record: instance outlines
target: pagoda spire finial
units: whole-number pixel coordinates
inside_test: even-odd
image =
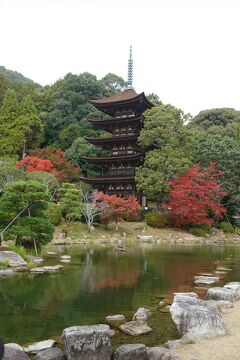
[[[130,46],[130,53],[128,61],[128,79],[127,83],[128,83],[127,89],[131,89],[134,87],[132,86],[133,80],[133,67],[132,50],[132,46]]]

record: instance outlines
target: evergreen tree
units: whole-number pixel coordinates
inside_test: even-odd
[[[82,210],[81,212],[82,204],[82,200],[83,202],[81,191],[77,188],[75,184],[67,183],[63,183],[62,186],[59,191],[60,192],[61,208],[62,214],[65,219],[70,222],[70,221],[80,219],[82,215]]]
[[[43,245],[50,241],[53,235],[54,227],[50,222],[46,214],[47,206],[47,200],[49,200],[49,195],[46,191],[46,186],[34,181],[18,181],[5,186],[5,191],[0,202],[0,221],[1,233],[5,229],[4,233],[15,239],[16,244],[24,246],[28,248],[35,248],[35,251]]]

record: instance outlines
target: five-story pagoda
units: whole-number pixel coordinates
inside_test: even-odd
[[[95,188],[108,194],[127,195],[136,195],[135,176],[135,167],[142,164],[144,155],[137,143],[138,137],[143,125],[143,112],[154,106],[146,97],[144,93],[137,94],[132,87],[132,53],[130,47],[130,58],[128,64],[128,85],[127,89],[110,97],[96,100],[91,100],[90,103],[94,105],[97,109],[112,117],[107,120],[101,120],[93,119],[89,120],[92,125],[111,134],[111,136],[94,138],[86,137],[87,141],[92,144],[110,150],[110,156],[102,157],[84,157],[85,160],[101,167],[102,175],[97,177],[92,177],[82,178],[83,181],[90,184]]]

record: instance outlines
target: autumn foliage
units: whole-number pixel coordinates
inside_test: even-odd
[[[58,149],[49,148],[45,148],[33,150],[30,151],[30,155],[31,155],[38,158],[50,160],[53,164],[53,168],[51,172],[57,179],[60,182],[78,181],[79,179],[80,169],[79,167],[74,165],[71,161],[68,161],[64,159],[64,153],[63,151]]]
[[[121,219],[135,220],[138,218],[141,208],[140,204],[135,197],[131,196],[127,199],[116,195],[109,195],[102,192],[95,191],[94,194],[95,199],[100,212],[99,218],[102,223],[110,223],[114,222],[117,224]]]
[[[216,179],[223,174],[219,171],[218,171],[215,164],[212,163],[202,170],[198,164],[191,168],[186,172],[180,175],[178,179],[170,181],[170,201],[164,206],[169,210],[171,218],[179,225],[198,224],[207,224],[212,225],[215,219],[221,218],[226,211],[220,201],[227,194],[221,189],[221,185]]]
[[[53,168],[53,165],[51,161],[49,160],[42,159],[35,157],[28,156],[16,163],[17,168],[21,169],[28,172],[41,171],[52,172]]]

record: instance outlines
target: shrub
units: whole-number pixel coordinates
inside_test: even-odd
[[[145,217],[146,224],[152,227],[159,228],[163,227],[167,227],[169,224],[169,220],[166,214],[155,212],[151,212],[153,213],[147,213]]]
[[[240,235],[240,227],[235,227],[235,233],[238,235]]]
[[[234,233],[234,228],[229,222],[223,221],[225,222],[221,222],[220,225],[220,229],[224,231],[222,232],[229,233]]]
[[[49,204],[48,202],[48,207],[47,212],[46,210],[49,219],[52,224],[55,225],[55,226],[60,224],[62,219],[61,211],[60,207],[56,204],[52,202],[50,202]]]
[[[189,232],[194,235],[200,237],[206,237],[207,233],[207,232],[204,228],[200,227],[196,227],[192,228],[189,228]]]

